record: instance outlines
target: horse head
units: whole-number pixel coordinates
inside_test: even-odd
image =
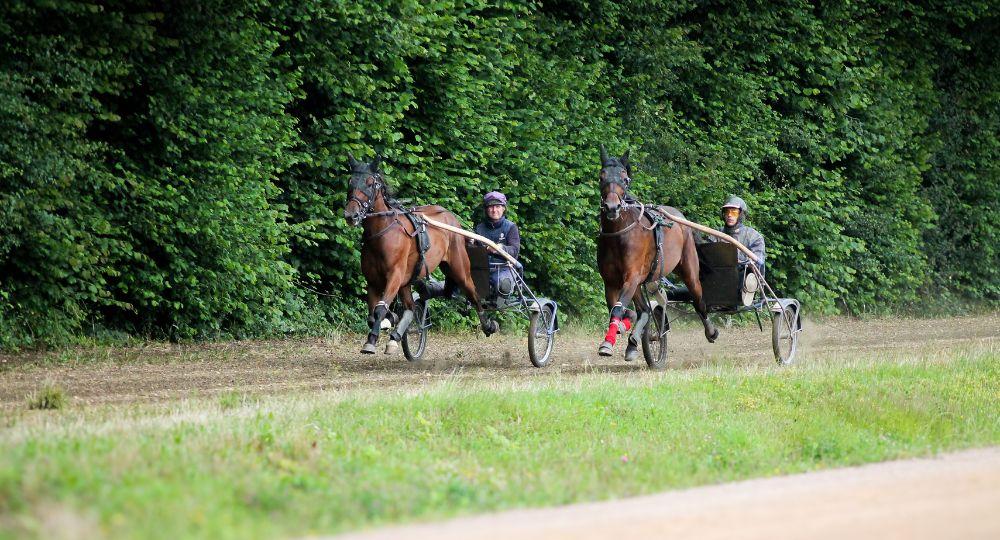
[[[626,199],[631,181],[630,174],[629,149],[619,158],[609,156],[606,148],[602,143],[601,148],[601,158],[600,185],[602,202],[601,207],[602,211],[607,218],[613,221],[620,217],[622,204]]]
[[[386,188],[380,167],[382,162],[382,157],[378,154],[373,161],[368,163],[357,160],[352,154],[348,153],[351,175],[348,187],[347,202],[344,209],[344,218],[357,227],[374,208],[379,197],[386,198]]]

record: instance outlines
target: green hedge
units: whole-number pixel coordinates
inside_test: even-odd
[[[729,193],[741,193],[751,206],[751,223],[767,237],[773,285],[803,300],[811,311],[866,313],[920,302],[926,296],[1000,300],[1000,234],[989,213],[999,197],[998,14],[991,2],[900,3],[578,1],[547,2],[262,0],[241,2],[6,2],[0,10],[0,346],[6,349],[65,343],[83,335],[137,335],[177,339],[266,336],[336,327],[357,328],[364,318],[358,248],[360,233],[339,217],[346,197],[345,155],[386,154],[389,181],[401,197],[448,206],[471,227],[483,192],[501,188],[512,200],[510,213],[523,229],[524,257],[532,282],[574,314],[596,318],[604,312],[602,287],[595,268],[597,146],[634,150],[636,189],[646,199],[678,206],[697,221],[715,224],[718,204]]]

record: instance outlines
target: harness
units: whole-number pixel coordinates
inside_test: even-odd
[[[414,228],[414,233],[409,235],[416,238],[418,250],[418,260],[409,283],[412,284],[419,280],[422,273],[429,278],[430,272],[426,264],[426,254],[430,247],[430,240],[426,222],[421,216],[409,211],[404,213]]]
[[[663,243],[664,233],[663,228],[672,228],[675,222],[666,217],[662,211],[658,209],[645,209],[645,216],[651,221],[657,253],[656,257],[651,264],[650,272],[644,281],[646,283],[652,281],[659,266],[659,276],[664,277],[666,260],[663,251]]]
[[[629,232],[637,226],[653,232],[656,249],[656,255],[651,263],[650,269],[643,283],[651,282],[659,269],[660,276],[665,275],[665,266],[666,262],[663,249],[664,228],[672,228],[675,222],[667,217],[666,213],[655,206],[649,207],[629,194],[630,183],[616,178],[602,180],[601,187],[610,184],[620,185],[625,191],[625,198],[620,198],[625,213],[633,209],[638,209],[635,221],[623,229],[612,232],[606,232],[602,230],[598,233],[600,237],[616,237],[624,235]],[[640,224],[644,216],[650,221],[650,227]]]
[[[386,216],[393,216],[392,221],[378,232],[366,237],[362,237],[362,244],[385,235],[394,227],[398,227],[410,237],[416,239],[418,251],[418,259],[408,284],[412,284],[421,279],[421,274],[425,277],[430,275],[426,262],[426,254],[430,248],[430,239],[427,227],[427,222],[418,214],[414,212],[415,208],[406,209],[402,208],[392,208],[391,210],[369,214],[364,218]],[[398,216],[406,217],[415,230],[411,233],[407,232]]]
[[[359,204],[362,221],[373,217],[392,216],[390,223],[377,232],[367,236],[362,236],[362,244],[383,236],[389,232],[392,228],[397,226],[410,237],[416,239],[418,251],[418,259],[408,284],[412,284],[419,280],[423,273],[425,277],[430,275],[426,262],[426,254],[430,247],[430,240],[426,221],[414,212],[414,208],[404,209],[397,200],[387,197],[380,174],[372,174],[375,179],[372,185],[361,190],[368,200],[363,200],[353,195],[349,198]],[[380,193],[391,210],[379,212],[369,212],[374,205],[375,196]],[[398,217],[403,216],[409,220],[415,230],[411,233],[407,232]]]

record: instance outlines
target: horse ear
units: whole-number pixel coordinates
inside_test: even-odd
[[[620,160],[623,165],[627,167],[628,165],[629,156],[630,152],[630,149],[627,149],[623,155],[621,156]]]
[[[604,144],[602,143],[600,147],[600,155],[602,164],[608,161],[609,157],[608,156],[607,150]]]
[[[371,170],[376,173],[379,169],[382,162],[382,157],[381,155],[377,153],[374,160],[371,165]]]
[[[352,170],[357,168],[358,162],[356,158],[349,152],[348,151],[349,164]]]

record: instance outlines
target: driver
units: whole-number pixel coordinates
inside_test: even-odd
[[[721,208],[721,216],[725,225],[718,230],[732,237],[745,246],[757,257],[757,267],[762,278],[765,268],[765,244],[763,236],[757,231],[748,225],[744,224],[744,219],[747,214],[747,205],[743,199],[731,194]],[[745,275],[741,293],[743,305],[750,305],[754,299],[759,286],[759,281],[757,275],[746,270],[750,258],[742,251],[738,249],[737,253],[739,266],[744,269]],[[723,241],[715,237],[711,237],[713,241]]]
[[[743,222],[748,212],[745,200],[732,194],[721,207],[721,216],[725,225],[718,230],[731,236],[744,245],[758,258],[757,266],[763,276],[765,267],[765,242],[763,236],[753,228]],[[738,261],[741,266],[748,263],[749,259],[745,253],[738,251]]]
[[[484,196],[483,203],[486,216],[484,220],[476,225],[474,229],[475,233],[485,237],[499,245],[502,250],[516,259],[520,250],[520,236],[517,226],[511,221],[504,217],[507,205],[507,198],[503,193],[496,191],[491,191]],[[490,274],[490,283],[493,291],[505,295],[510,294],[513,290],[514,280],[510,269],[507,265],[507,260],[490,248],[489,260],[491,269]]]

